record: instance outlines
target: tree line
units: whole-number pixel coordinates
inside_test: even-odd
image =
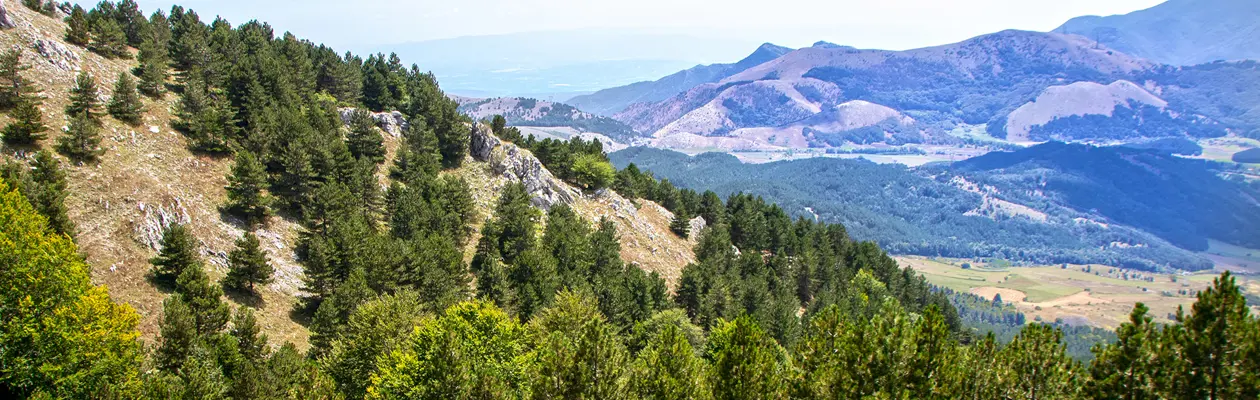
[[[687,213],[704,216],[710,227],[697,233],[696,262],[686,266],[672,294],[663,278],[622,261],[616,225],[605,219],[592,223],[565,205],[539,211],[521,184],[507,185],[478,236],[471,228],[477,215],[467,183],[441,171],[461,164],[470,131],[430,74],[402,69],[397,57],[372,56],[363,64],[287,35],[276,39],[265,24],[251,22],[235,28],[222,19],[205,26],[194,12],[176,6],[170,12],[167,46],[151,44],[164,30],[152,23],[140,46],[154,51],[148,68],[175,72],[157,86],[181,95],[177,125],[195,151],[234,156],[223,210],[249,229],[277,214],[300,221],[303,228],[296,252],[305,272],[305,298],[294,312],[309,320],[311,350],[270,343],[250,307],[234,307],[223,299],[226,290],[248,295],[272,278],[271,264],[253,234],[245,233],[228,256],[229,272],[220,283],[209,280],[194,232],[178,224],[166,227],[150,273],[152,283],[172,293],[162,304],[159,341],[148,349],[138,341],[138,314],[90,282],[89,269],[73,244],[73,225],[64,218],[65,179],[51,153],[41,151],[29,165],[10,163],[0,176],[0,380],[0,396],[19,398],[832,398],[840,397],[977,398],[1113,398],[1130,394],[1178,398],[1255,398],[1260,328],[1231,276],[1225,275],[1173,324],[1156,329],[1137,307],[1133,319],[1087,368],[1066,355],[1060,329],[1030,324],[1007,344],[966,330],[949,298],[874,245],[852,241],[844,226],[791,218],[782,208],[752,195],[696,194],[629,168],[614,175],[612,187],[626,195],[659,201],[683,222]],[[411,123],[388,172],[370,117],[359,111],[343,129],[338,105],[404,110]],[[467,264],[460,250],[476,236],[476,254]]]

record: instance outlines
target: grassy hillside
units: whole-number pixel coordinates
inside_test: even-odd
[[[227,177],[232,163],[231,157],[215,157],[188,151],[189,140],[171,126],[179,95],[169,92],[161,99],[144,98],[145,112],[141,124],[132,127],[108,117],[104,118],[104,154],[99,164],[73,165],[58,155],[69,175],[68,213],[79,229],[76,239],[92,270],[93,282],[107,286],[113,298],[133,306],[141,314],[140,329],[146,339],[156,338],[163,300],[169,295],[149,281],[150,260],[158,251],[162,227],[172,222],[184,223],[200,242],[198,249],[207,262],[207,273],[214,282],[227,273],[227,256],[245,230],[239,220],[218,210],[226,200]],[[32,67],[26,74],[42,92],[45,122],[54,128],[43,146],[50,149],[67,123],[63,110],[78,70],[93,74],[106,97],[118,74],[138,66],[135,60],[111,60],[64,41],[65,23],[11,3],[7,8],[19,27],[0,33],[0,46],[21,48],[24,62]],[[304,273],[295,253],[298,238],[304,230],[298,221],[285,214],[271,217],[254,230],[276,270],[275,282],[259,290],[260,298],[228,297],[234,304],[254,307],[263,330],[278,343],[290,342],[305,350],[309,334],[303,318],[292,313],[302,295]],[[615,211],[605,198],[581,198],[575,208],[586,217],[614,216],[622,234],[624,259],[674,280],[691,257],[690,243],[667,233],[670,214],[647,201],[641,212]],[[481,219],[489,218],[490,211],[506,178],[493,174],[486,163],[469,159],[462,169],[445,172],[465,179],[474,187],[482,188],[477,202]],[[36,49],[37,42],[58,43],[74,55],[47,57]],[[387,159],[392,159],[401,141],[393,135],[383,135]],[[30,154],[16,149],[5,149],[3,159],[23,159]],[[476,240],[467,244],[466,253],[471,257]],[[8,124],[12,118],[0,115],[0,126]]]

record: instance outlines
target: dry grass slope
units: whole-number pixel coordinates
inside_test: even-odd
[[[77,240],[90,265],[94,266],[93,282],[107,286],[114,299],[131,304],[142,315],[141,330],[146,340],[156,340],[162,302],[168,294],[155,288],[146,278],[163,223],[185,222],[201,241],[209,275],[216,280],[226,273],[226,256],[243,232],[238,223],[219,214],[218,207],[226,198],[224,187],[232,159],[198,156],[186,150],[187,140],[169,127],[176,96],[168,94],[163,100],[145,99],[146,112],[142,124],[132,127],[106,117],[103,146],[107,151],[98,165],[67,166],[71,192],[66,204],[79,230]],[[36,13],[10,2],[7,7],[19,27],[0,32],[0,46],[22,48],[24,61],[33,67],[27,74],[43,92],[46,123],[56,130],[43,145],[50,149],[66,122],[63,110],[75,76],[82,69],[94,74],[106,96],[118,74],[135,67],[134,60],[107,60],[80,47],[64,44],[65,23]],[[667,228],[672,216],[657,205],[646,202],[636,214],[614,206],[610,195],[580,197],[574,208],[592,221],[606,215],[618,223],[623,239],[623,256],[626,261],[663,274],[672,288],[684,264],[693,260],[691,242],[677,238]],[[294,245],[301,227],[294,222],[274,216],[256,231],[277,270],[276,282],[260,290],[261,301],[229,298],[234,304],[254,306],[264,331],[278,344],[288,341],[305,350],[309,332],[289,315],[301,292],[302,269],[294,257]],[[466,178],[474,190],[479,212],[477,228],[488,218],[506,178],[492,174],[487,164],[470,160],[463,168],[445,172]],[[61,43],[75,55],[68,60],[45,57],[36,48],[37,41]],[[384,134],[391,159],[399,144],[399,139]],[[21,157],[26,155],[7,151],[2,157]],[[470,258],[476,241],[475,236],[467,247]],[[8,116],[0,116],[0,127],[9,122]]]

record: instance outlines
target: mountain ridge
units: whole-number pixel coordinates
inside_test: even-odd
[[[1103,16],[1082,16],[1071,19],[1054,30],[1085,36],[1121,51],[1163,63],[1175,65],[1192,65],[1212,62],[1218,60],[1234,61],[1243,59],[1260,60],[1260,43],[1253,39],[1260,36],[1260,3],[1246,0],[1170,0],[1153,7],[1121,15]]]

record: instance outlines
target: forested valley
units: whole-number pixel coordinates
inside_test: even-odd
[[[533,140],[495,119],[478,122],[460,114],[432,75],[393,56],[343,54],[253,21],[234,26],[220,17],[207,24],[195,11],[178,6],[144,16],[133,0],[68,11],[66,41],[108,58],[138,57],[138,67],[116,79],[107,105],[100,100],[97,77],[82,72],[69,96],[67,129],[47,144],[50,122],[38,111],[41,99],[22,62],[23,49],[9,49],[0,58],[0,104],[14,120],[3,132],[7,160],[0,172],[0,398],[296,399],[685,398],[1118,398],[1243,399],[1260,397],[1260,320],[1252,314],[1234,278],[1226,272],[1171,324],[1155,324],[1140,303],[1111,342],[1093,347],[1088,363],[1068,355],[1081,352],[1059,326],[1025,322],[1002,304],[934,288],[912,270],[902,268],[874,242],[854,241],[850,226],[801,218],[756,195],[682,189],[634,165],[615,171],[598,142]],[[249,305],[233,306],[226,296],[250,296],[274,277],[273,263],[248,229],[228,256],[228,274],[212,282],[195,233],[177,222],[164,227],[148,281],[168,295],[161,307],[160,334],[151,342],[140,339],[137,312],[91,281],[91,270],[75,241],[80,234],[66,207],[67,170],[99,166],[106,118],[132,124],[153,99],[178,98],[173,126],[196,154],[233,159],[223,217],[247,227],[277,216],[303,226],[295,253],[303,269],[303,298],[292,314],[310,329],[310,350],[272,341]],[[631,199],[656,202],[674,214],[673,233],[695,239],[695,259],[674,283],[622,260],[616,226],[607,219],[586,220],[567,205],[537,208],[525,184],[508,185],[490,210],[476,209],[469,183],[448,172],[467,160],[472,130],[484,124],[503,139],[531,150],[556,176],[590,192],[613,190]],[[365,110],[402,112],[409,123],[392,158]],[[995,333],[977,330],[976,320],[1009,328]],[[22,2],[40,11],[61,6],[35,0]],[[459,249],[473,242],[477,252],[467,263]],[[693,216],[704,217],[705,227],[691,232]],[[490,218],[477,229],[472,221],[481,214]],[[358,108],[343,122],[341,110]]]

